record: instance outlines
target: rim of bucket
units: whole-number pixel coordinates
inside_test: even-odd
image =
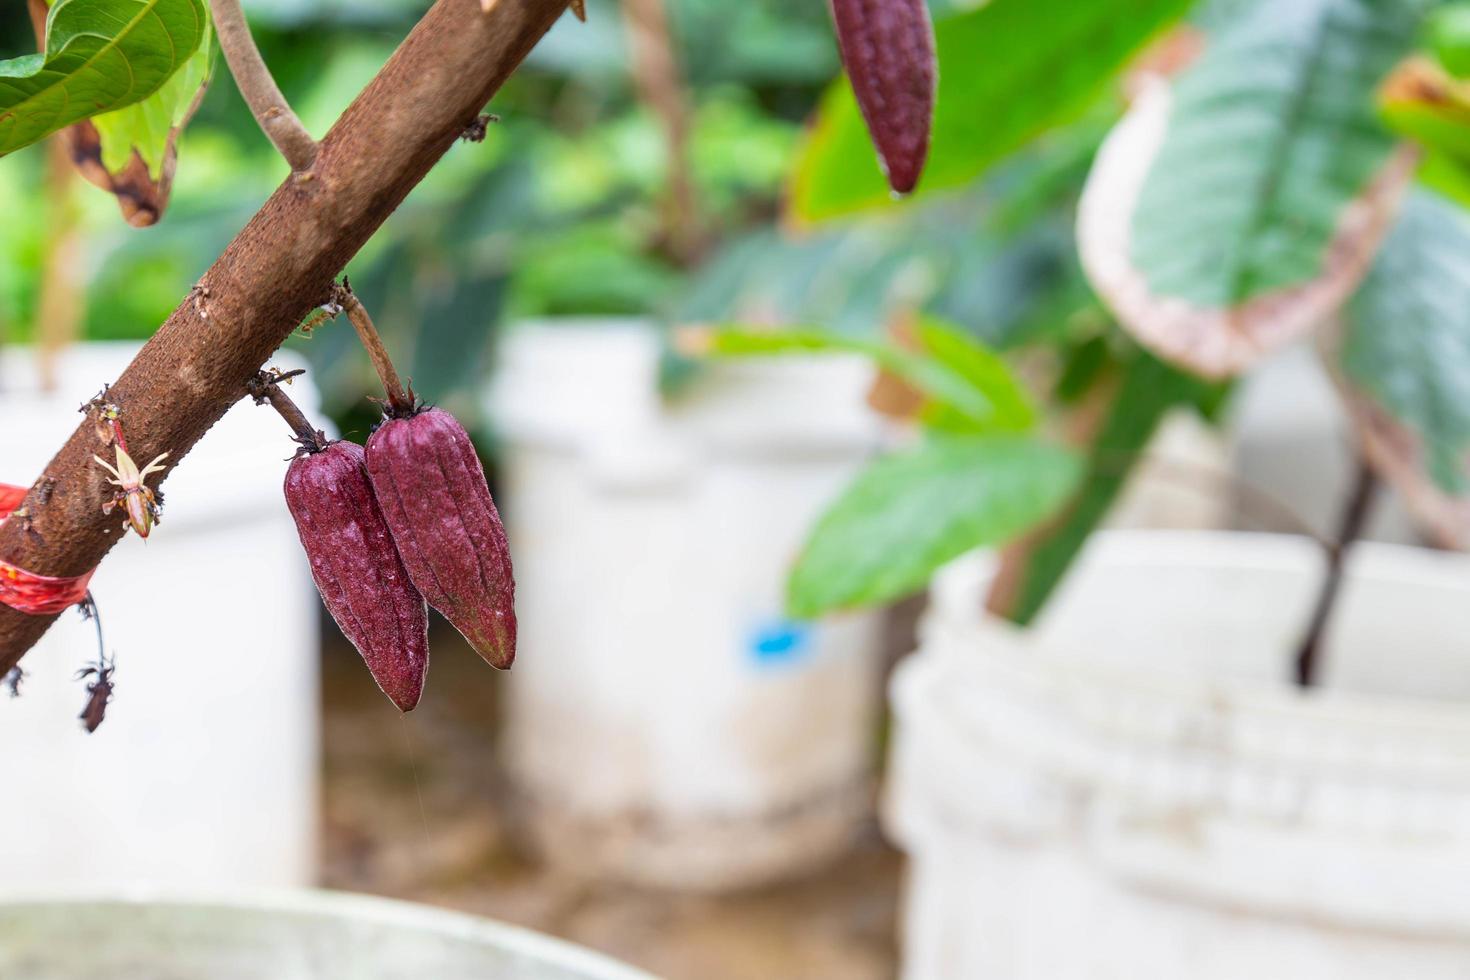
[[[13,891],[0,889],[0,917],[23,908],[82,906],[161,907],[175,906],[264,912],[314,913],[386,926],[397,926],[435,935],[496,945],[561,968],[595,974],[607,980],[659,980],[653,975],[577,944],[522,927],[467,913],[392,898],[324,889],[247,889],[242,892],[136,886],[95,890],[39,890]]]
[[[1259,715],[1288,715],[1315,723],[1387,726],[1402,732],[1470,734],[1470,703],[1368,693],[1322,687],[1303,694],[1283,676],[1279,683],[1233,678],[1155,674],[1105,663],[1090,662],[1085,654],[1047,649],[1014,649],[1025,645],[1026,629],[984,617],[983,604],[967,601],[989,581],[992,556],[970,554],[942,571],[921,634],[925,648],[942,647],[941,656],[963,658],[968,651],[955,648],[974,646],[981,638],[1009,635],[1010,642],[992,643],[994,654],[1016,670],[1047,676],[1062,670],[1073,679],[1122,687],[1152,696],[1194,698],[1202,688],[1228,691],[1242,700],[1237,708]],[[1214,530],[1128,530],[1099,531],[1088,544],[1081,562],[1156,567],[1162,571],[1185,565],[1199,566],[1198,555],[1207,549],[1216,568],[1305,570],[1324,560],[1318,545],[1296,535]],[[1372,541],[1356,543],[1347,555],[1347,578],[1361,582],[1390,581],[1436,586],[1460,583],[1470,601],[1470,556]]]

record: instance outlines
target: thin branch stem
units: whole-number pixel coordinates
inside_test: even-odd
[[[269,403],[292,429],[299,444],[309,452],[317,452],[325,449],[329,441],[324,432],[313,427],[303,412],[279,386],[282,382],[304,373],[304,369],[290,372],[260,371],[246,386],[256,404]]]
[[[209,0],[214,24],[225,59],[240,91],[262,130],[295,172],[309,171],[315,160],[319,146],[292,110],[259,53],[238,0]]]
[[[690,111],[664,0],[621,0],[635,84],[640,97],[653,110],[665,130],[668,172],[665,196],[661,204],[663,232],[666,246],[677,261],[686,266],[694,263],[701,248],[697,195],[689,152]]]
[[[345,278],[334,294],[334,301],[343,308],[368,354],[384,388],[389,406],[389,414],[395,417],[402,417],[412,414],[415,406],[415,398],[401,381],[373,322],[366,309],[351,290],[350,285]]]
[[[1294,660],[1294,680],[1299,687],[1309,688],[1318,684],[1321,660],[1321,651],[1325,630],[1340,594],[1346,553],[1350,545],[1361,536],[1371,513],[1378,483],[1375,473],[1366,461],[1359,457],[1351,491],[1339,523],[1335,540],[1328,552],[1328,566],[1318,594],[1308,628]]]

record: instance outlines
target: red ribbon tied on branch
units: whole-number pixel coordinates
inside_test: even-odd
[[[39,575],[13,565],[0,558],[0,603],[29,615],[49,615],[59,613],[85,599],[92,571],[77,577],[60,577]],[[28,488],[0,483],[0,524],[22,504]]]

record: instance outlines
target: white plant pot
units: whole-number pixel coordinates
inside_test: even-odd
[[[905,909],[903,976],[911,980],[1238,980],[1249,976],[1287,980],[1445,980],[1470,976],[1470,560],[1383,544],[1358,546],[1351,555],[1341,606],[1329,634],[1326,686],[1304,696],[1284,682],[1322,572],[1322,554],[1304,540],[1250,535],[1118,532],[1097,537],[1035,631],[1024,633],[981,618],[982,560],[966,559],[941,574],[919,654],[901,667],[891,686],[897,726],[885,806],[888,829],[910,856]]]
[[[273,411],[238,404],[207,434],[167,483],[163,520],[146,542],[131,533],[109,555],[92,580],[109,652],[116,654],[115,696],[101,728],[89,737],[77,719],[87,694],[73,674],[97,655],[94,627],[67,611],[21,663],[27,673],[20,698],[0,697],[0,886],[78,888],[147,881],[175,885],[285,885],[310,882],[315,874],[318,714],[317,600],[282,495],[283,459],[291,454],[290,431]],[[28,353],[11,347],[0,353],[0,481],[29,484],[82,419],[77,408],[119,373],[137,348],[126,344],[85,344],[63,355],[57,392],[41,394]],[[304,377],[291,390],[308,414],[315,415],[316,394]]]
[[[553,862],[587,873],[692,890],[741,886],[799,873],[841,852],[870,806],[873,749],[880,703],[878,618],[859,614],[818,624],[792,623],[782,615],[783,578],[813,520],[863,464],[877,442],[878,425],[863,401],[871,370],[859,360],[785,359],[720,364],[670,407],[657,397],[657,336],[643,324],[585,324],[529,327],[508,338],[490,408],[506,439],[504,511],[516,560],[521,653],[504,686],[509,701],[504,761],[526,806],[524,823],[538,849]]]
[[[199,978],[211,980],[555,980],[653,980],[649,975],[563,942],[484,919],[411,904],[361,896],[313,892],[289,892],[213,899],[132,895],[108,900],[84,899],[0,903],[0,976],[22,980],[61,980]]]

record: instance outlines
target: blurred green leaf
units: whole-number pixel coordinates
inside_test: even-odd
[[[753,86],[784,84],[818,85],[829,79],[838,66],[835,41],[825,4],[795,4],[785,0],[745,0],[736,4],[726,0],[676,0],[669,5],[671,18],[680,43],[682,67],[692,85],[700,87],[738,81]]]
[[[60,0],[49,9],[45,53],[21,56],[0,63],[0,154],[8,153],[81,120],[140,102],[156,91],[179,70],[201,44],[206,31],[206,14],[202,0]]]
[[[1437,65],[1425,58],[1415,57],[1401,64],[1386,80],[1379,93],[1379,109],[1384,122],[1397,133],[1410,137],[1432,152],[1445,155],[1463,166],[1470,166],[1470,85],[1453,80]]]
[[[1470,3],[1459,2],[1447,4],[1431,12],[1426,21],[1426,33],[1429,45],[1439,63],[1456,78],[1470,77]]]
[[[300,27],[310,25],[318,32],[347,25],[375,26],[398,23],[410,23],[426,9],[423,0],[243,0],[242,5],[251,21],[276,27]]]
[[[601,315],[641,315],[655,312],[663,298],[669,294],[676,276],[672,269],[654,257],[642,253],[627,230],[615,224],[587,222],[566,230],[523,239],[508,306],[516,317],[596,314]]]
[[[1023,432],[1033,427],[1036,421],[1036,410],[1030,398],[1004,360],[957,327],[926,315],[918,320],[917,332],[922,352],[920,358],[963,380],[984,396],[989,405],[989,416],[981,420],[985,431],[1004,431]],[[975,419],[959,412],[947,402],[936,399],[921,415],[926,426],[935,429],[955,431],[976,431]]]
[[[834,610],[890,601],[923,587],[937,568],[971,549],[1001,544],[1048,518],[1075,489],[1083,469],[1077,456],[1064,448],[1016,436],[936,437],[916,448],[882,458],[861,474],[819,521],[788,580],[788,609],[794,617],[809,618]]]
[[[473,418],[479,415],[478,382],[484,373],[494,326],[499,320],[506,290],[505,276],[454,277],[451,273],[417,310],[419,318],[413,338],[413,355],[410,364],[410,379],[421,397],[450,409],[463,418]]]
[[[1456,202],[1464,207],[1470,207],[1470,163],[1441,152],[1426,151],[1416,177],[1420,184]]]
[[[1071,0],[992,0],[978,9],[937,20],[935,27],[940,72],[931,153],[918,193],[964,184],[1047,129],[1081,115],[1130,57],[1188,10],[1193,0],[1116,0],[1110,3],[1088,3]],[[801,221],[815,221],[884,205],[892,201],[847,80],[839,79],[825,95],[813,130],[795,166],[790,211]]]
[[[778,331],[753,331],[735,327],[721,327],[709,332],[707,353],[717,356],[761,356],[840,352],[861,354],[927,396],[922,415],[925,424],[935,429],[972,433],[1021,432],[1034,426],[1036,414],[1030,398],[1002,360],[961,331],[932,318],[922,318],[917,325],[918,338],[924,349],[919,352],[847,337],[816,329],[785,329]]]
[[[1373,113],[1374,88],[1413,44],[1419,20],[1414,5],[1393,0],[1295,0],[1291,4],[1259,3],[1219,36],[1174,85],[1165,140],[1154,156],[1131,218],[1130,258],[1154,295],[1207,308],[1228,308],[1269,292],[1311,281],[1322,274],[1345,208],[1361,196],[1387,159],[1394,142]]]
[[[1360,290],[1345,310],[1339,366],[1347,382],[1411,435],[1405,445],[1413,447],[1419,458],[1403,462],[1427,476],[1440,492],[1459,496],[1470,490],[1465,463],[1470,445],[1470,217],[1457,205],[1431,192],[1414,192]]]

